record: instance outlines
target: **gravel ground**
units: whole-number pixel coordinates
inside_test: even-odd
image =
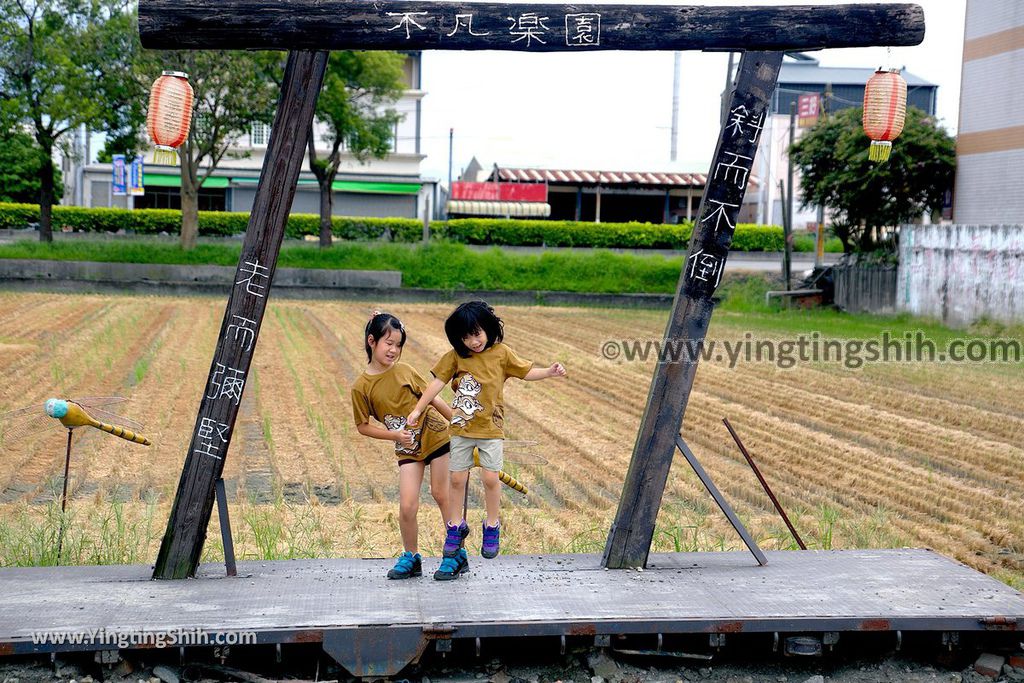
[[[919,683],[938,681],[953,683],[1024,683],[1024,669],[1005,668],[998,678],[984,676],[974,671],[973,664],[958,670],[921,660],[898,658],[874,659],[870,661],[836,661],[829,659],[806,659],[689,664],[658,662],[660,666],[650,666],[641,660],[612,658],[602,652],[589,652],[536,663],[516,656],[516,661],[493,659],[484,664],[464,665],[437,660],[403,673],[402,683],[620,683],[660,682],[665,683],[688,683],[694,681],[721,683]],[[350,681],[340,670],[330,668],[289,674],[254,673],[227,666],[205,665],[142,667],[130,660],[113,665],[93,665],[84,660],[75,663],[59,662],[56,669],[44,659],[0,662],[0,682],[57,681],[84,683],[184,683],[188,681],[245,681],[252,683],[287,680]]]

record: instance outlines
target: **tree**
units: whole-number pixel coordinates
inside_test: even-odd
[[[833,232],[844,244],[844,251],[867,252],[896,246],[885,237],[887,230],[916,219],[925,213],[941,209],[946,191],[952,187],[955,170],[955,140],[920,109],[908,108],[904,133],[893,143],[892,156],[887,162],[877,163],[868,160],[870,141],[862,129],[862,108],[849,108],[822,120],[793,146],[790,159],[800,170],[803,206],[821,205],[833,210]]]
[[[310,131],[308,142],[309,167],[317,180],[320,192],[320,247],[330,247],[332,242],[333,185],[345,151],[362,163],[371,157],[382,158],[390,152],[394,128],[401,116],[389,106],[398,100],[405,88],[403,66],[405,57],[399,53],[375,51],[369,52],[340,51],[331,53],[323,87],[317,103],[316,118],[326,126],[327,132],[322,139],[330,151],[324,159],[317,155],[315,130]]]
[[[44,155],[31,136],[23,132],[10,132],[0,136],[0,202],[30,203],[35,204],[40,202],[41,187],[40,176],[42,167],[45,162]],[[58,199],[64,194],[60,176],[60,171],[51,163],[54,200]]]
[[[27,131],[33,138],[39,154],[40,241],[52,241],[52,206],[57,196],[53,155],[63,145],[65,133],[82,125],[98,129],[116,125],[125,118],[125,101],[117,96],[124,82],[129,82],[134,30],[127,0],[0,0],[0,93],[2,97],[2,119],[14,129]]]
[[[232,150],[239,137],[247,133],[255,122],[266,122],[272,118],[279,91],[271,77],[264,71],[268,62],[257,53],[236,51],[142,51],[136,67],[138,85],[147,93],[152,82],[164,69],[186,72],[195,93],[191,127],[188,137],[179,150],[181,162],[181,195],[182,213],[181,246],[188,251],[195,247],[198,235],[198,190],[225,157],[239,158],[248,154]],[[142,126],[139,118],[135,125]]]

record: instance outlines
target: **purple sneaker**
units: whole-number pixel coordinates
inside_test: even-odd
[[[446,537],[443,548],[443,557],[454,557],[458,550],[463,546],[465,538],[469,535],[469,527],[464,519],[458,526],[452,525],[447,525],[447,530]]]
[[[500,523],[492,528],[488,526],[483,521],[483,538],[481,551],[481,555],[487,559],[491,559],[497,556],[499,552],[500,540]]]

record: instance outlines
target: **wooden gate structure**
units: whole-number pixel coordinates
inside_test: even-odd
[[[501,50],[529,52],[612,50],[691,50],[743,52],[741,61],[664,336],[664,348],[677,351],[657,363],[614,522],[610,530],[602,562],[606,568],[645,567],[674,450],[679,447],[761,564],[767,562],[680,437],[681,425],[713,309],[712,297],[721,279],[736,222],[785,51],[887,45],[917,45],[924,39],[924,10],[916,4],[868,4],[753,7],[476,3],[436,1],[342,0],[139,0],[139,26],[143,47],[161,49],[256,49],[289,51],[284,82],[237,269],[169,520],[153,573],[156,579],[188,578],[196,574],[215,497],[215,484],[222,472],[264,313],[330,50]]]

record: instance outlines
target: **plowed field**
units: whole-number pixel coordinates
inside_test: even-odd
[[[837,364],[807,363],[783,371],[772,364],[728,364],[702,362],[683,428],[684,436],[758,540],[767,548],[792,547],[792,541],[725,430],[720,418],[729,417],[810,545],[818,547],[928,546],[1019,586],[1024,572],[1024,414],[1024,372],[1007,365],[874,364],[854,371]],[[0,297],[0,412],[42,403],[48,397],[129,396],[132,400],[113,409],[144,423],[154,445],[146,449],[89,429],[76,432],[70,484],[76,560],[153,561],[180,472],[224,311],[223,299],[74,296],[2,293]],[[249,557],[312,555],[389,556],[398,551],[396,466],[387,444],[359,436],[352,425],[349,388],[365,364],[361,332],[373,303],[279,301],[269,305],[225,468],[238,554]],[[557,360],[568,366],[569,378],[528,384],[510,380],[506,388],[510,470],[532,489],[527,498],[510,491],[504,496],[504,552],[600,551],[613,515],[647,394],[654,362],[609,361],[601,356],[602,341],[660,337],[666,312],[502,306],[507,342],[522,356],[546,365]],[[65,433],[55,423],[34,436],[0,444],[0,563],[24,562],[22,546],[51,509],[63,469]],[[735,548],[741,544],[681,457],[670,475],[655,541],[657,550]],[[386,308],[403,319],[410,336],[402,358],[425,373],[448,347],[442,327],[447,305],[397,304]],[[442,540],[438,515],[424,492],[420,518],[423,551],[436,553]],[[737,339],[750,328],[741,314],[716,313],[711,337]],[[478,542],[481,490],[474,485],[470,501],[473,543]],[[133,547],[122,553],[88,549],[126,536]],[[221,553],[215,518],[206,548],[210,560]]]

